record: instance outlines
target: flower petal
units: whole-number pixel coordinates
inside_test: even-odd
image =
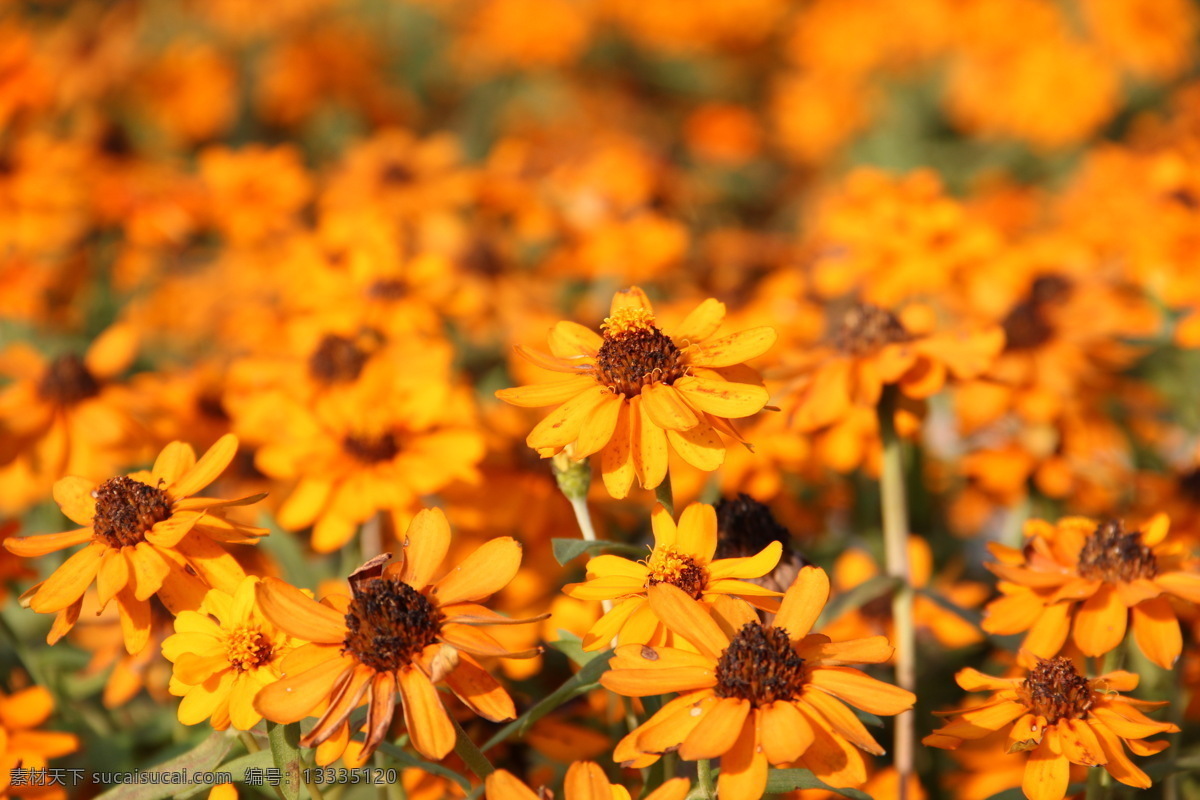
[[[539,800],[539,796],[532,791],[512,774],[503,769],[497,769],[485,778],[485,794],[486,800]]]
[[[596,386],[596,380],[590,375],[579,375],[563,380],[508,388],[496,391],[495,396],[502,401],[518,407],[543,407],[563,403],[590,388]]]
[[[691,642],[704,654],[715,660],[729,646],[730,640],[708,613],[704,607],[681,590],[671,584],[661,583],[650,587],[647,591],[650,606],[655,615],[671,630]]]
[[[668,446],[666,432],[650,420],[642,397],[638,396],[631,401],[630,408],[631,438],[633,460],[635,471],[643,488],[651,489],[659,486],[667,474],[668,464]]]
[[[687,430],[697,425],[700,421],[696,414],[675,389],[663,383],[652,383],[642,387],[640,395],[644,407],[649,418],[656,426],[665,430]]]
[[[191,445],[181,441],[172,441],[165,446],[156,459],[151,471],[152,478],[156,484],[160,480],[167,485],[172,484],[194,467],[196,462],[196,455]]]
[[[167,485],[166,490],[172,498],[179,499],[193,495],[214,481],[226,468],[232,460],[238,449],[238,438],[232,434],[225,434],[212,445],[194,466],[173,482]]]
[[[688,404],[702,411],[724,418],[730,419],[747,417],[757,413],[766,405],[769,399],[769,393],[765,387],[727,381],[710,379],[690,375],[679,379],[672,385],[683,395]]]
[[[1023,790],[1028,800],[1061,800],[1065,797],[1069,780],[1069,762],[1064,755],[1052,753],[1048,737],[1032,752],[1026,764],[1022,785]]]
[[[1169,600],[1163,596],[1141,602],[1130,610],[1134,636],[1139,648],[1152,662],[1165,669],[1172,670],[1182,651],[1182,636],[1180,626]]]
[[[564,793],[569,795],[573,800],[614,800],[613,789],[599,765],[593,762],[578,761],[571,764],[566,774],[564,786]]]
[[[873,738],[859,719],[847,706],[837,699],[819,690],[806,688],[802,695],[802,702],[819,714],[832,728],[835,732],[860,749],[873,755],[882,755],[885,751]]]
[[[449,547],[451,535],[450,527],[443,511],[436,507],[419,511],[413,518],[403,538],[404,558],[400,579],[410,586],[420,589],[430,584],[435,572],[444,559]]]
[[[445,682],[459,699],[475,713],[491,722],[501,722],[516,718],[516,711],[512,699],[504,688],[494,677],[475,662],[470,656],[464,654],[459,656],[459,663],[445,678]]]
[[[151,625],[151,612],[149,602],[137,600],[132,591],[127,588],[118,592],[115,598],[118,608],[121,627],[126,649],[129,654],[135,655],[141,652],[148,644]]]
[[[824,607],[829,597],[830,586],[828,577],[824,570],[813,566],[805,566],[800,570],[785,594],[779,611],[774,621],[775,627],[786,629],[791,641],[798,641],[808,634]]]
[[[89,541],[94,537],[94,528],[88,527],[72,531],[23,537],[9,537],[4,540],[4,547],[11,553],[18,556],[28,558],[41,556]]]
[[[526,440],[529,447],[539,451],[545,449],[558,450],[575,441],[583,424],[590,414],[600,405],[613,397],[607,386],[594,385],[571,398],[555,409],[532,429]]]
[[[600,452],[600,468],[605,487],[611,497],[615,499],[622,499],[627,496],[635,475],[633,456],[632,434],[630,421],[633,408],[630,403],[622,402],[619,407],[617,420],[608,443]]]
[[[755,555],[746,557],[719,559],[713,561],[708,565],[709,580],[714,581],[730,578],[745,579],[765,576],[777,566],[782,554],[782,544],[777,541],[772,541]]]
[[[207,537],[192,530],[180,540],[174,548],[210,586],[231,595],[235,594],[238,587],[246,577],[245,571],[236,559],[223,547]]]
[[[662,694],[668,692],[683,692],[696,689],[706,689],[716,686],[715,665],[711,667],[678,667],[662,669],[632,669],[610,670],[601,675],[600,682],[605,688],[622,695],[634,697],[642,697]]]
[[[79,477],[69,476],[56,481],[53,487],[53,498],[65,515],[75,523],[85,526],[92,526],[95,517],[96,499],[91,493],[96,489],[96,483]]]
[[[754,800],[762,796],[766,788],[768,769],[767,759],[761,746],[760,715],[756,712],[747,716],[733,746],[722,759],[717,789],[719,797],[723,800]]]
[[[777,341],[777,333],[773,328],[764,326],[743,331],[718,339],[695,345],[684,354],[685,363],[692,366],[722,367],[735,365],[757,357],[766,352]]]
[[[895,652],[885,636],[880,635],[841,642],[815,642],[811,644],[802,639],[795,650],[804,660],[827,666],[835,665],[870,664],[886,663]]]
[[[763,751],[769,763],[780,764],[796,760],[813,743],[814,733],[808,721],[790,701],[774,701],[759,711],[762,715],[761,726]]]
[[[1037,620],[1026,635],[1021,648],[1040,658],[1052,658],[1060,651],[1070,631],[1069,616],[1072,603],[1058,603],[1045,607]]]
[[[599,451],[608,444],[614,435],[618,419],[622,410],[627,405],[620,395],[609,394],[607,398],[597,405],[582,423],[575,445],[574,457],[582,459]]]
[[[274,722],[288,724],[304,720],[323,701],[328,700],[333,687],[342,674],[354,669],[358,662],[349,655],[323,661],[308,669],[284,675],[280,680],[263,688],[254,699],[254,707],[263,717]]]
[[[1085,655],[1095,657],[1106,653],[1116,648],[1125,637],[1129,612],[1112,586],[1104,585],[1095,594],[1080,606],[1076,613],[1073,628],[1073,637],[1076,644]]]
[[[103,554],[111,548],[97,541],[92,541],[87,547],[71,556],[43,582],[29,603],[30,608],[39,613],[57,612],[71,605],[81,597],[95,578],[100,568]]]
[[[1088,767],[1105,763],[1107,759],[1095,734],[1089,724],[1081,719],[1065,719],[1058,722],[1059,741],[1063,754],[1070,762]]]
[[[730,697],[720,699],[709,708],[695,728],[690,732],[680,747],[680,757],[686,760],[710,759],[722,756],[733,747],[751,710],[749,700]]]
[[[813,668],[810,672],[809,684],[870,713],[889,716],[899,714],[912,708],[916,698],[911,692],[876,679],[849,667],[822,667]]]
[[[97,592],[100,605],[103,609],[117,592],[130,583],[130,574],[129,565],[124,553],[127,548],[115,549],[109,548],[104,552],[96,579]]]
[[[678,326],[673,329],[672,338],[681,349],[685,349],[688,345],[700,342],[714,334],[719,328],[725,318],[726,308],[724,304],[713,298],[708,298],[695,308]]]
[[[428,678],[416,667],[397,670],[396,675],[403,700],[405,724],[414,748],[423,755],[436,761],[445,757],[454,746],[456,735],[447,713],[440,700],[437,691]]]
[[[667,440],[673,450],[686,462],[697,469],[708,472],[716,471],[723,464],[726,453],[726,447],[719,434],[705,421],[698,421],[696,425],[685,431],[666,430]]]
[[[717,547],[717,518],[714,506],[701,503],[691,503],[683,511],[678,522],[675,544],[681,551],[707,563],[712,559]]]
[[[331,644],[344,642],[347,632],[344,615],[315,601],[290,584],[269,576],[258,583],[257,594],[260,607],[269,620],[291,635],[309,642]]]
[[[521,545],[511,537],[498,537],[484,543],[434,585],[429,594],[441,605],[483,599],[505,587],[515,575],[520,565],[522,554]]]
[[[1115,779],[1127,785],[1148,790],[1152,784],[1148,775],[1135,765],[1126,754],[1120,737],[1101,722],[1092,722],[1092,728],[1103,750],[1107,760],[1104,767]]]
[[[603,338],[593,330],[573,321],[559,321],[551,329],[548,339],[548,343],[552,354],[559,358],[570,358],[580,355],[596,356],[603,344]]]

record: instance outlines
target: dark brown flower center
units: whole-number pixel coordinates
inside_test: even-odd
[[[328,385],[352,382],[358,378],[368,358],[368,353],[361,349],[355,339],[335,334],[327,334],[309,357],[309,371],[313,379]]]
[[[603,341],[597,356],[598,380],[611,388],[613,392],[629,397],[637,396],[644,386],[654,383],[671,384],[686,373],[680,362],[680,351],[673,341],[654,325],[653,317],[640,309],[625,309],[604,322]]]
[[[436,642],[444,616],[424,595],[400,580],[388,577],[379,577],[354,583],[352,600],[345,618],[347,630],[343,651],[351,654],[365,665],[379,672],[392,671],[411,663],[425,647]]]
[[[273,648],[270,638],[259,630],[249,627],[241,627],[229,634],[226,641],[227,657],[230,663],[237,672],[242,672],[269,664],[273,656]]]
[[[369,285],[366,291],[367,297],[374,300],[391,301],[402,299],[407,293],[407,285],[403,280],[396,278],[378,279]]]
[[[95,534],[111,547],[137,546],[156,523],[164,521],[171,516],[171,501],[165,490],[122,476],[107,480],[94,491],[96,509],[93,521]]]
[[[384,184],[396,186],[410,184],[415,180],[416,174],[412,168],[404,163],[394,161],[386,164],[380,172],[380,179]]]
[[[897,317],[889,311],[871,304],[860,303],[846,311],[834,336],[834,344],[843,353],[854,356],[863,356],[873,354],[887,345],[909,341],[911,336]]]
[[[1051,340],[1055,333],[1055,327],[1049,318],[1048,307],[1063,300],[1070,291],[1071,285],[1067,279],[1057,275],[1043,275],[1035,280],[1027,297],[1012,308],[1002,323],[1006,337],[1006,350],[1028,350],[1037,348]]]
[[[1157,573],[1157,561],[1151,549],[1142,543],[1140,532],[1125,532],[1120,520],[1109,520],[1100,524],[1097,529],[1086,541],[1080,553],[1077,569],[1079,575],[1087,579],[1111,582],[1130,581],[1140,578],[1153,578]]]
[[[1061,656],[1051,659],[1041,660],[1029,673],[1019,693],[1021,698],[1034,713],[1045,717],[1049,725],[1064,719],[1081,719],[1086,717],[1093,704],[1092,690],[1086,678],[1079,674],[1071,660],[1066,657]]]
[[[708,582],[707,570],[691,556],[681,552],[673,546],[660,546],[655,548],[646,562],[649,573],[645,586],[648,587],[663,583],[675,586],[687,593],[695,599],[699,599]]]
[[[347,435],[343,440],[343,449],[355,458],[365,463],[377,463],[390,460],[396,457],[400,451],[400,445],[395,435],[389,431],[379,435]]]
[[[789,701],[798,697],[803,687],[805,674],[804,661],[794,652],[786,630],[749,621],[738,632],[717,662],[715,694],[720,697],[734,697],[749,700],[753,706],[761,707],[777,700]]]
[[[99,382],[86,366],[82,359],[74,354],[65,354],[52,361],[38,384],[38,394],[42,399],[64,405],[72,405],[95,396],[99,393],[101,387]]]

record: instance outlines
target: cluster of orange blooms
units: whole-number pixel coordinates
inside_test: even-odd
[[[1110,797],[1123,786],[1199,793],[1200,669],[1200,246],[1200,7],[1190,0],[746,0],[309,0],[177,2],[44,0],[0,5],[0,722],[0,798],[94,796],[103,785],[46,785],[49,768],[151,770],[181,752],[221,754],[199,768],[241,767],[211,797],[252,796],[249,767],[280,767],[298,791],[320,798],[317,776],[393,766],[407,798],[752,800],[769,795],[985,799],[1014,788],[1032,800]]]

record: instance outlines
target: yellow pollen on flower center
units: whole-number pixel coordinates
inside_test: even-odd
[[[612,316],[605,318],[601,326],[602,332],[607,339],[616,338],[634,331],[648,331],[657,330],[654,315],[645,308],[637,307],[628,307],[617,310]]]
[[[700,598],[708,580],[707,571],[691,556],[681,552],[674,546],[656,546],[645,563],[649,571],[646,587],[666,583],[677,587],[696,599]]]
[[[228,661],[236,671],[241,672],[260,667],[270,662],[273,654],[272,644],[268,636],[258,629],[250,627],[238,627],[227,636],[226,643]]]

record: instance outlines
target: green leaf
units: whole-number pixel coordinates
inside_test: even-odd
[[[279,788],[285,800],[298,800],[301,786],[301,761],[299,744],[300,736],[300,727],[298,723],[280,724],[267,721],[267,729],[273,763],[281,771],[282,777]]]
[[[899,583],[898,579],[892,576],[878,575],[851,590],[835,596],[824,608],[816,627],[819,628],[848,612],[859,608],[872,601],[892,591]]]
[[[552,542],[553,553],[556,560],[560,565],[564,565],[586,552],[590,556],[605,551],[614,552],[629,555],[646,555],[647,549],[641,546],[603,540],[595,540],[591,541],[582,539],[554,538]]]
[[[552,693],[544,698],[515,720],[509,723],[489,739],[480,749],[485,752],[506,739],[515,732],[522,736],[532,724],[566,702],[599,686],[599,678],[607,669],[613,654],[611,649],[600,653]]]
[[[189,751],[143,772],[164,774],[179,774],[186,770],[188,775],[215,770],[232,747],[235,739],[230,731],[214,732]],[[180,795],[182,787],[194,788],[193,784],[149,783],[119,785],[100,795],[96,800],[159,800]],[[211,789],[209,785],[203,785],[206,790]]]
[[[817,778],[809,769],[769,769],[766,790],[766,794],[775,794],[804,789],[821,789],[854,800],[872,800],[871,796],[857,789],[832,787]]]
[[[560,639],[547,643],[549,647],[563,653],[569,659],[578,666],[583,667],[605,652],[600,650],[592,651],[585,651],[582,646],[582,640],[572,632],[561,629],[558,632]]]
[[[395,744],[385,741],[380,744],[378,750],[388,755],[403,767],[412,767],[451,780],[466,792],[470,792],[472,788],[469,780],[464,776],[451,769],[435,763],[425,761],[412,755]]]

